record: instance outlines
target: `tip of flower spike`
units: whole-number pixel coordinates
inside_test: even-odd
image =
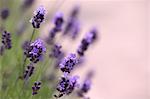
[[[44,6],[42,4],[41,7],[40,5],[34,13],[36,15],[38,13],[43,15],[46,14],[46,10]]]
[[[39,39],[35,40],[32,44],[31,42],[30,46],[37,46],[38,48],[42,47],[43,52],[46,52],[46,46],[45,48],[43,40]]]
[[[55,24],[56,19],[58,18],[62,18],[63,17],[63,13],[61,12],[57,12],[55,15],[54,20],[53,20]]]

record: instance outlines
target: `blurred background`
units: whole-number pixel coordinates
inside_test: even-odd
[[[148,28],[148,20],[150,23],[150,9],[149,0],[36,0],[35,5],[34,3],[33,9],[37,8],[40,5],[44,5],[48,11],[52,11],[52,17],[55,12],[59,11],[63,12],[66,18],[74,5],[80,5],[80,14],[79,19],[81,22],[81,34],[76,41],[72,41],[72,43],[68,42],[69,41],[64,38],[62,43],[61,39],[59,42],[63,44],[64,49],[69,52],[74,52],[78,46],[81,40],[85,33],[89,31],[93,26],[98,28],[98,39],[94,45],[90,46],[86,54],[84,66],[80,67],[80,69],[76,69],[74,73],[82,76],[86,74],[86,72],[94,69],[95,73],[92,84],[92,88],[87,95],[92,99],[150,99],[150,63],[148,63],[149,49],[148,45],[150,41],[149,39],[149,34],[150,28]],[[49,22],[45,23],[45,25],[40,32],[42,38],[48,35],[47,31],[50,27],[48,23],[52,20],[48,20]]]

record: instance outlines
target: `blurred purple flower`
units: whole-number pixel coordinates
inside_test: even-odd
[[[84,38],[83,38],[79,47],[77,50],[77,53],[81,56],[83,56],[85,51],[88,49],[89,45],[95,41],[97,37],[97,31],[94,27],[90,32],[88,32]]]
[[[75,31],[73,30],[77,30],[77,26],[79,25],[75,24],[78,22],[78,18],[77,18],[79,11],[79,6],[75,6],[71,12],[67,22],[67,26],[66,24],[63,34],[67,34],[69,32],[73,32]],[[74,28],[75,28],[76,29],[74,29]]]
[[[63,14],[59,12],[57,13],[56,14],[54,20],[55,28],[56,28],[60,31],[62,27],[63,22],[64,24]]]
[[[50,30],[49,35],[46,41],[47,41],[48,44],[52,44],[53,42],[54,37],[55,39],[56,34],[62,30],[62,26],[64,22],[63,15],[63,14],[59,12],[60,13],[56,13],[56,14],[53,21],[54,21],[54,25],[56,25]]]
[[[78,91],[77,90],[77,95],[80,97],[85,97],[85,95],[91,88],[92,82],[91,84],[91,79],[93,76],[94,71],[93,73],[93,71],[89,71],[87,75],[86,74],[86,78],[83,83],[82,85],[81,83],[81,85]]]
[[[49,56],[52,57],[59,58],[62,53],[61,50],[62,46],[58,44],[54,44],[54,47],[53,45],[52,50]]]
[[[4,20],[8,18],[9,14],[9,9],[7,8],[5,8],[1,10],[1,16],[2,20]]]

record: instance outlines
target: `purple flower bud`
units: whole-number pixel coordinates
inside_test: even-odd
[[[40,28],[40,24],[44,21],[44,16],[46,12],[45,8],[42,6],[40,6],[34,13],[34,15],[32,19],[30,20],[31,24],[32,22],[33,28]]]
[[[38,39],[36,40],[29,45],[31,46],[28,46],[25,52],[25,55],[30,58],[30,61],[34,63],[36,63],[40,60],[42,59],[43,55],[46,51],[46,47],[44,45],[43,41],[40,39]]]
[[[12,45],[11,38],[10,32],[9,34],[7,31],[4,31],[2,34],[2,43],[6,50],[7,49],[11,49]]]
[[[76,64],[78,63],[78,58],[77,60],[76,54],[71,54],[73,53],[70,54],[66,57],[63,59],[59,65],[60,68],[62,72],[70,73],[73,69]]]
[[[83,83],[80,87],[78,91],[77,90],[77,95],[80,97],[86,97],[84,95],[90,90],[91,86],[91,78],[93,75],[93,71],[89,71],[87,75],[86,74],[86,78]]]
[[[62,53],[60,49],[62,48],[62,46],[57,44],[55,44],[52,49],[52,52],[50,53],[50,57],[55,57],[56,58],[60,57],[60,56]]]
[[[54,39],[56,35],[56,34],[62,30],[62,24],[64,23],[63,14],[61,13],[57,13],[54,19],[54,24],[55,26],[50,30],[48,38],[47,37],[46,41],[48,44],[52,44]]]
[[[63,75],[65,76],[62,76],[58,84],[56,89],[57,89],[58,92],[59,90],[59,95],[53,95],[57,98],[62,97],[64,95],[68,95],[74,91],[72,90],[76,89],[74,88],[78,86],[77,81],[77,79],[80,77],[76,76],[73,76],[71,77],[66,74]]]
[[[90,89],[91,85],[91,81],[88,79],[86,80],[85,80],[81,88],[81,90],[85,93],[87,93]]]
[[[41,87],[41,83],[42,82],[38,81],[37,82],[36,81],[32,87],[32,95],[34,95],[38,94],[38,92]]]
[[[76,27],[77,25],[76,24],[78,20],[77,15],[78,17],[79,10],[79,6],[75,6],[72,11],[67,22],[67,24],[64,30],[64,33],[62,34],[66,34],[70,32],[74,32],[74,28],[78,28]]]
[[[88,33],[86,35],[82,40],[80,45],[78,49],[77,48],[77,53],[81,56],[83,56],[85,51],[88,49],[89,45],[95,41],[97,37],[97,30],[95,28],[93,29]]]
[[[77,5],[73,8],[73,9],[70,15],[70,17],[77,17],[78,16],[80,7]]]
[[[55,28],[58,28],[56,29],[61,30],[63,22],[64,22],[63,15],[62,13],[56,13],[54,20]]]
[[[5,9],[2,9],[1,13],[1,17],[3,20],[7,19],[7,18],[9,15],[9,9],[7,8],[3,8]]]
[[[30,76],[31,78],[32,73],[33,75],[34,68],[33,64],[31,64],[27,66],[27,68],[24,73],[24,76],[23,76],[26,81]]]

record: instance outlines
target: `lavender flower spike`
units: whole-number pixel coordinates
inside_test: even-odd
[[[11,49],[12,45],[11,38],[10,32],[9,34],[7,31],[4,31],[2,34],[2,43],[6,50],[7,49]]]
[[[56,14],[54,20],[55,27],[59,32],[61,30],[63,22],[64,22],[63,15],[63,14],[59,12],[57,13]]]
[[[52,49],[52,51],[49,56],[52,57],[59,58],[60,57],[62,53],[60,49],[62,48],[62,46],[58,44],[55,44]]]
[[[62,26],[64,22],[63,15],[63,14],[59,12],[59,13],[56,14],[54,20],[53,21],[55,26],[50,30],[48,38],[46,40],[48,44],[52,44],[53,42],[54,37],[55,39],[56,34],[62,30]]]
[[[73,69],[74,67],[78,62],[78,60],[76,54],[71,53],[71,54],[68,55],[68,56],[63,59],[59,65],[62,72],[70,73]]]
[[[34,29],[35,28],[40,28],[40,24],[44,21],[44,17],[46,12],[45,8],[42,6],[40,6],[34,13],[33,19],[32,17],[30,21],[32,24]]]
[[[9,15],[9,9],[7,8],[5,8],[1,10],[1,16],[2,20],[6,20]]]
[[[46,51],[46,47],[44,45],[43,41],[40,39],[38,39],[36,40],[29,45],[31,46],[28,46],[27,51],[25,53],[26,56],[29,57],[31,62],[36,63],[40,60],[42,59],[43,55]]]
[[[38,92],[41,87],[41,83],[42,82],[38,81],[37,82],[36,81],[32,87],[32,95],[34,95],[38,94]]]
[[[34,68],[33,64],[31,64],[27,66],[27,68],[24,73],[23,77],[26,81],[30,76],[31,78],[32,73],[33,75]]]
[[[58,84],[56,89],[57,89],[58,92],[59,90],[59,95],[53,95],[57,98],[59,98],[63,96],[64,95],[68,95],[74,91],[72,90],[76,89],[74,88],[78,86],[77,79],[80,77],[76,76],[73,76],[71,77],[66,74],[63,75],[65,76],[62,76]]]
[[[97,37],[97,31],[94,27],[90,32],[88,32],[84,38],[83,38],[79,47],[77,50],[77,53],[81,56],[83,56],[85,51],[88,49],[89,45],[95,41]]]

